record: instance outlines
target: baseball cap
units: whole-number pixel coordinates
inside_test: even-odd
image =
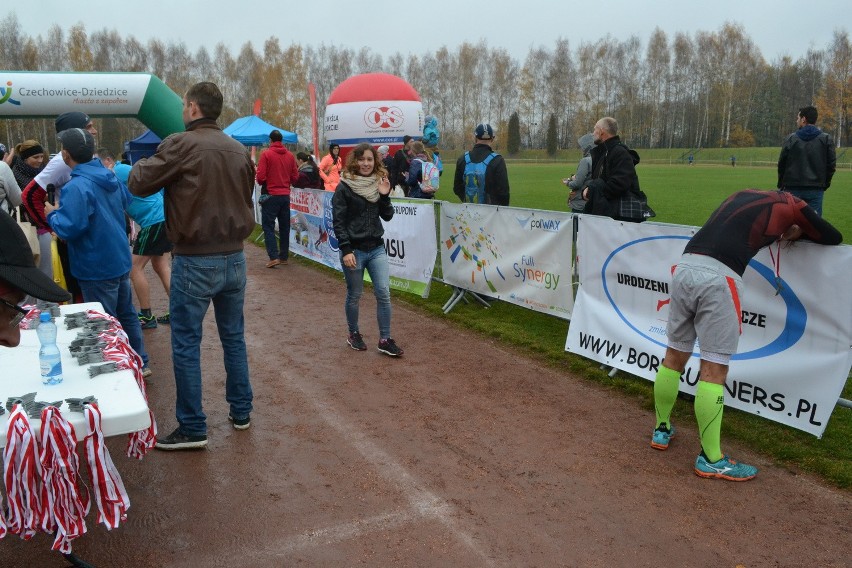
[[[85,129],[91,120],[87,114],[77,111],[67,112],[60,115],[55,119],[55,128],[57,135],[66,129],[75,128]]]
[[[58,138],[62,144],[62,146],[69,154],[74,161],[80,163],[86,163],[92,160],[95,150],[95,142],[93,136],[87,131],[80,128],[70,128],[59,133]]]
[[[474,133],[475,138],[481,140],[490,140],[494,138],[494,131],[490,124],[486,123],[482,123],[477,126]]]
[[[58,302],[66,301],[71,299],[71,295],[59,286],[49,277],[39,269],[35,265],[31,249],[23,232],[10,215],[0,214],[0,278],[29,295],[42,300]]]

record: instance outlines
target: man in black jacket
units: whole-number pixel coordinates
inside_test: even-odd
[[[466,155],[475,164],[486,162],[484,177],[484,189],[480,188],[484,193],[484,199],[476,202],[489,204],[508,206],[510,199],[510,190],[507,169],[504,158],[492,149],[495,139],[494,129],[490,124],[484,123],[478,125],[474,131],[475,145],[470,151],[460,156],[457,162],[453,190],[462,202],[472,201],[466,197],[466,168],[467,164]]]
[[[834,144],[830,136],[815,126],[818,115],[817,109],[811,105],[799,109],[797,120],[798,130],[787,137],[783,144],[778,163],[778,188],[791,193],[806,202],[821,216],[824,193],[829,187],[836,168],[836,154]]]
[[[596,123],[593,131],[595,147],[591,150],[592,164],[592,174],[591,179],[583,190],[583,197],[587,202],[584,212],[596,215],[607,216],[619,221],[642,222],[645,218],[647,200],[640,188],[635,166],[640,160],[639,155],[622,143],[617,133],[617,121],[612,117],[603,117]]]

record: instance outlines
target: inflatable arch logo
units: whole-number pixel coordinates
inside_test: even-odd
[[[182,114],[182,98],[175,93],[158,78],[150,74],[138,73],[57,73],[0,71],[0,98],[0,118],[23,118],[54,117],[65,112],[80,111],[94,117],[129,117],[138,119],[161,138],[184,130]]]
[[[782,352],[796,344],[804,334],[807,321],[807,312],[802,302],[786,281],[782,281],[782,285],[779,295],[786,309],[786,314],[774,337],[768,337],[762,345],[753,345],[751,349],[732,355],[732,360],[747,360],[763,358]],[[618,264],[624,257],[618,258],[622,253],[634,258],[642,258],[648,255],[642,251],[644,246],[663,240],[687,241],[690,237],[669,235],[643,238],[628,242],[614,250],[603,263],[601,270],[603,289],[607,299],[620,319],[636,334],[665,350],[667,344],[643,330],[643,322],[632,321],[626,311],[621,309],[613,295],[612,288],[617,277],[615,273],[607,270],[611,263]],[[748,263],[748,270],[753,270],[768,286],[775,287],[775,274],[771,268],[753,259]],[[698,357],[698,352],[692,355]]]

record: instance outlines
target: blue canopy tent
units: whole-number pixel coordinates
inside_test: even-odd
[[[125,143],[125,149],[128,153],[128,157],[132,165],[140,159],[152,156],[156,151],[161,141],[160,137],[150,130],[146,130],[145,132],[136,138]]]
[[[272,125],[264,121],[256,116],[252,115],[240,118],[224,129],[225,133],[246,146],[261,146],[269,143],[269,133],[273,130],[279,130],[283,137],[283,143],[295,144],[299,141],[297,134]]]

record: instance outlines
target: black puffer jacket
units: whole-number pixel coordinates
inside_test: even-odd
[[[333,221],[333,228],[338,241],[339,249],[343,255],[351,253],[356,249],[364,251],[369,251],[383,244],[382,236],[384,232],[381,220],[390,221],[395,213],[389,195],[381,196],[376,203],[372,203],[354,192],[343,178],[336,189],[332,199]]]

